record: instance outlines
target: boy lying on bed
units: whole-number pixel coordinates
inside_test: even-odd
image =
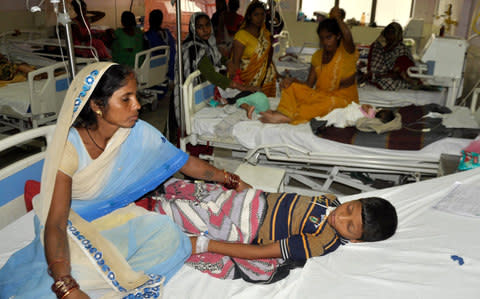
[[[192,255],[186,263],[217,278],[236,278],[241,277],[250,282],[274,282],[286,276],[290,268],[303,265],[308,258],[328,254],[347,242],[368,242],[385,240],[394,234],[397,226],[396,210],[391,203],[384,199],[375,197],[363,198],[341,204],[334,195],[325,195],[312,197],[289,193],[267,193],[252,189],[239,193],[229,190],[225,191],[221,186],[201,183],[193,183],[180,180],[166,183],[166,192],[156,206],[156,210],[171,217],[187,233],[195,235],[191,237],[192,247]]]

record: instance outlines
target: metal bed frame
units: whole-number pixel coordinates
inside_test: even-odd
[[[291,190],[298,191],[297,187],[288,185],[292,179],[302,183],[307,188],[303,188],[304,193],[315,191],[331,191],[333,182],[348,186],[361,192],[375,189],[350,176],[350,172],[364,172],[385,177],[393,176],[399,182],[405,178],[417,181],[427,177],[437,176],[440,158],[428,158],[411,155],[392,154],[387,156],[367,155],[361,155],[349,156],[340,154],[319,152],[310,152],[304,149],[287,144],[264,144],[251,149],[246,148],[238,144],[233,137],[224,139],[210,136],[202,136],[193,132],[193,124],[195,113],[207,105],[206,103],[213,97],[214,86],[207,81],[194,86],[194,79],[201,74],[197,70],[187,78],[183,86],[183,93],[184,97],[183,108],[186,136],[180,139],[180,147],[186,151],[186,144],[203,145],[232,150],[232,158],[246,161],[251,164],[262,164],[285,169],[286,175],[283,184],[283,190],[287,191]],[[204,155],[201,157],[215,162],[215,155],[209,156]]]

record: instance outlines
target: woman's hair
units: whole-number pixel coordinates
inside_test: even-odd
[[[396,230],[398,221],[395,207],[388,201],[382,198],[377,197],[361,198],[360,200],[362,208],[363,234],[361,238],[362,241],[371,242],[385,240],[392,236]]]
[[[149,23],[150,27],[152,30],[156,30],[160,29],[163,22],[163,12],[160,10],[158,9],[154,9],[156,10],[152,10],[149,15]]]
[[[90,97],[88,101],[93,101],[100,107],[104,107],[104,114],[108,109],[108,102],[115,91],[127,84],[127,77],[134,73],[133,71],[125,66],[116,64],[111,66],[110,66],[100,79]],[[87,102],[74,123],[74,127],[95,128],[97,124],[96,112],[91,109],[90,103]]]
[[[321,31],[325,30],[335,35],[340,36],[341,36],[341,31],[337,21],[336,20],[331,18],[327,18],[319,23],[317,29],[317,35],[319,35]]]
[[[73,8],[77,15],[79,15],[82,7],[86,7],[86,3],[82,0],[72,0],[71,4]]]
[[[253,12],[258,8],[262,8],[266,13],[266,9],[265,4],[257,0],[253,0],[255,1],[251,2],[247,9],[245,13],[245,24],[248,25],[251,23],[251,19]]]
[[[132,12],[128,11],[124,11],[121,16],[121,23],[125,28],[129,28],[137,26],[135,16]]]
[[[199,14],[201,15],[196,16],[194,21],[195,23],[193,24],[195,27],[196,30],[198,20],[202,19],[203,18],[207,19],[209,23],[210,22],[211,24],[211,21],[208,15],[204,14]]]
[[[216,12],[221,12],[226,10],[227,9],[227,5],[226,0],[216,0],[215,3],[216,8]]]
[[[229,0],[228,4],[228,8],[230,12],[236,12],[239,8],[240,7],[239,0]]]

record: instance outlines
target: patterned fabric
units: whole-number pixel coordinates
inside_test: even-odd
[[[257,244],[269,244],[279,240],[283,258],[287,260],[299,261],[303,262],[312,257],[328,254],[347,242],[347,241],[337,234],[334,228],[329,225],[326,220],[329,212],[341,204],[334,195],[324,195],[316,197],[311,197],[290,193],[272,193],[267,195],[267,201],[268,209],[263,223],[258,233]]]
[[[271,58],[272,52],[271,35],[264,25],[261,30],[258,39],[242,28],[236,33],[234,39],[244,45],[245,47],[240,64],[240,79],[247,85],[251,85],[261,87],[263,92],[269,97],[274,97],[276,94],[276,72]]]
[[[221,59],[222,57],[216,45],[215,37],[211,34],[207,42],[196,36],[195,23],[196,19],[200,17],[207,17],[210,21],[209,16],[202,12],[197,12],[192,15],[189,24],[189,32],[187,37],[182,44],[182,61],[183,63],[184,79],[188,77],[188,75],[197,70],[199,61],[205,56],[209,57],[217,72],[222,66]]]
[[[480,129],[452,128],[447,128],[441,124],[441,118],[422,118],[430,112],[445,113],[445,107],[441,107],[437,104],[431,104],[423,106],[418,106],[412,105],[399,108],[397,112],[401,115],[402,127],[401,129],[380,134],[373,132],[364,132],[360,131],[355,127],[340,128],[330,127],[319,129],[318,120],[312,119],[310,123],[311,128],[314,134],[319,137],[339,142],[361,146],[399,150],[418,150],[437,141],[447,137],[460,138],[475,138],[480,133]]]
[[[308,122],[311,118],[324,116],[334,109],[346,107],[352,102],[358,102],[358,93],[356,83],[344,88],[340,88],[340,82],[354,75],[356,71],[356,62],[358,58],[358,52],[348,53],[341,42],[330,62],[326,64],[322,63],[323,50],[318,50],[312,57],[312,66],[315,70],[316,76],[316,80],[315,89],[311,88],[305,84],[293,83],[286,89],[282,91],[281,99],[277,111],[287,116],[291,119],[291,124],[298,124]]]
[[[413,58],[410,51],[403,42],[402,27],[397,23],[393,22],[388,27],[395,31],[395,36],[394,47],[389,50],[385,37],[385,28],[375,42],[370,47],[367,68],[368,72],[374,74],[383,74],[391,72],[393,69],[397,69],[401,71],[406,71],[409,67],[414,65]],[[408,82],[400,78],[373,78],[369,81],[380,89],[385,90],[397,90],[401,88],[407,88],[410,86]]]
[[[194,183],[178,180],[170,180],[165,187],[165,193],[160,199],[155,207],[156,211],[170,216],[187,233],[197,235],[203,234],[212,239],[249,244],[253,241],[261,224],[267,207],[261,191],[252,189],[239,193],[232,190],[226,190],[218,185],[199,183]],[[282,259],[245,260],[207,252],[191,256],[187,261],[187,264],[214,277],[224,279],[231,279],[242,278],[250,282],[263,283],[273,282],[286,276],[289,272],[282,269],[286,267],[280,267]]]
[[[178,72],[175,72],[175,77],[176,87],[174,90],[174,96],[175,116],[179,124],[181,118],[180,114],[181,108],[180,98],[179,93],[182,92],[181,87],[183,85],[183,81],[192,73],[198,69],[199,63],[204,56],[208,57],[217,73],[223,66],[221,61],[222,57],[217,47],[215,38],[212,33],[207,42],[196,36],[195,25],[195,20],[201,16],[210,19],[204,12],[196,12],[191,16],[189,24],[189,31],[188,35],[182,44],[182,58],[183,68],[183,80],[181,83],[178,77]],[[195,85],[201,83],[203,79],[201,77],[197,77],[193,83]],[[174,66],[178,68],[178,63]]]

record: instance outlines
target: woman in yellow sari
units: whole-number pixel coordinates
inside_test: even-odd
[[[245,14],[245,20],[240,30],[235,34],[233,44],[232,57],[233,67],[229,70],[232,77],[238,74],[245,85],[250,85],[260,87],[267,96],[274,97],[276,93],[276,72],[272,60],[272,52],[271,33],[266,29],[265,22],[265,16],[266,10],[264,4],[258,1],[253,1],[248,7]]]
[[[346,107],[352,102],[358,102],[358,93],[355,82],[356,63],[358,56],[351,33],[346,24],[342,21],[339,7],[334,7],[330,13],[331,18],[323,21],[318,26],[317,33],[323,48],[314,53],[312,57],[311,68],[307,82],[301,82],[294,78],[285,78],[280,85],[283,90],[279,105],[276,111],[269,110],[262,113],[261,121],[265,123],[285,123],[298,124],[306,122],[317,116],[324,116],[334,109]]]

